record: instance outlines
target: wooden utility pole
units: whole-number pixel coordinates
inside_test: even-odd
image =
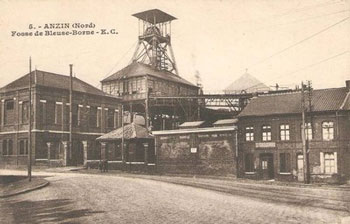
[[[32,136],[31,132],[32,126],[32,105],[32,78],[31,71],[32,73],[31,64],[31,56],[29,59],[29,105],[28,112],[29,116],[28,133],[28,149],[29,147],[28,154],[28,178],[29,182],[31,182],[32,176]]]
[[[126,159],[125,156],[124,140],[124,105],[122,105],[122,138],[121,142],[122,146],[121,148],[122,152],[122,158],[123,168],[125,168]]]
[[[72,158],[73,142],[72,138],[73,124],[73,116],[72,112],[73,106],[73,76],[72,78],[73,70],[73,64],[70,64],[70,81],[69,98],[70,103],[69,118],[69,151],[70,159]]]
[[[308,156],[306,144],[306,135],[305,130],[306,116],[305,97],[304,95],[305,91],[305,87],[302,81],[301,86],[301,98],[302,116],[302,139],[303,157],[303,169],[304,183],[307,184],[309,183],[309,178],[308,170],[309,172],[308,165]]]

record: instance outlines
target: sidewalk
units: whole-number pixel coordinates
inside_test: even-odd
[[[0,184],[0,198],[5,198],[25,193],[39,189],[49,185],[49,182],[41,177],[33,177],[31,181],[29,182],[28,178],[24,178],[22,179],[4,184]],[[9,178],[8,175],[7,178]]]

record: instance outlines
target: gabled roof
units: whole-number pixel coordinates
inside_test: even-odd
[[[180,83],[198,88],[198,87],[188,81],[184,79],[179,76],[167,71],[158,70],[153,68],[149,65],[144,64],[139,62],[132,62],[132,63],[117,72],[106,78],[101,81],[101,82],[105,82],[122,79],[123,78],[127,78],[134,77],[143,76],[147,75],[163,79],[174,82]]]
[[[70,84],[70,78],[69,76],[43,71],[37,70],[32,72],[32,83],[41,86],[56,88],[69,90]],[[77,92],[87,93],[90,94],[104,96],[112,96],[105,93],[99,89],[73,76],[73,90]],[[23,88],[27,88],[29,83],[29,73],[25,75],[3,87],[0,90],[0,92],[5,92],[10,90]]]
[[[97,138],[96,140],[101,141],[117,141],[122,139],[123,137],[123,129],[124,131],[124,139],[128,140],[135,139],[152,139],[153,137],[146,128],[141,126],[134,123],[130,123],[130,124],[124,126],[112,131]]]
[[[239,93],[243,92],[243,91],[248,93],[257,92],[261,92],[270,90],[270,88],[253,76],[248,73],[245,73],[232,83],[228,86],[225,88],[224,92],[227,93]]]
[[[240,117],[251,116],[263,116],[281,114],[294,114],[302,112],[301,101],[301,92],[294,92],[290,93],[278,94],[265,95],[261,95],[255,98],[252,98],[248,104],[238,116]],[[312,107],[312,111],[316,112],[329,111],[346,110],[350,110],[350,102],[349,104],[350,97],[348,97],[349,93],[349,89],[345,88],[341,88],[321,89],[312,91],[312,98],[311,103]],[[308,100],[306,92],[305,95],[306,105],[308,105]]]

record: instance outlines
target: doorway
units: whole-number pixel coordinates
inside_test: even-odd
[[[262,153],[264,154],[260,154],[260,166],[262,175],[262,179],[268,180],[270,179],[274,179],[274,169],[273,158],[273,154],[271,153]]]
[[[298,181],[299,181],[303,182],[304,180],[304,161],[303,156],[302,154],[298,154],[297,157],[297,175]]]

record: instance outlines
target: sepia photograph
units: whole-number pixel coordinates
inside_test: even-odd
[[[99,1],[89,0],[0,0],[0,224],[30,223],[223,223],[273,223],[350,224],[350,0],[103,0]]]

